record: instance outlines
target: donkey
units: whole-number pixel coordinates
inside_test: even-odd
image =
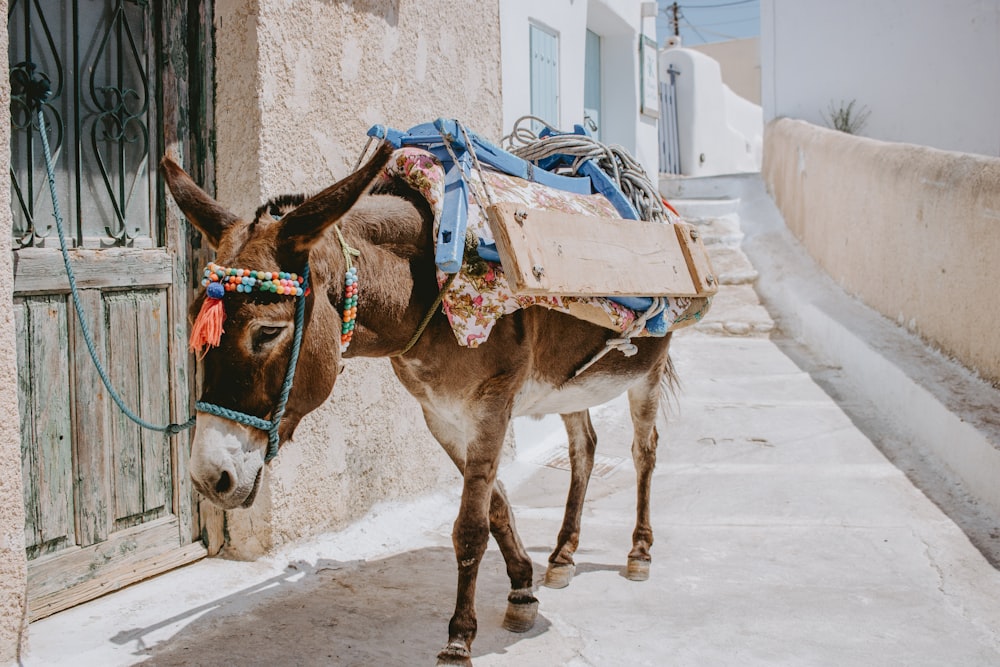
[[[262,205],[252,223],[240,219],[212,199],[169,157],[162,159],[161,172],[179,208],[216,251],[219,265],[301,272],[308,262],[309,272],[298,366],[276,437],[279,446],[293,436],[298,421],[329,397],[345,357],[389,357],[396,376],[420,403],[428,428],[463,475],[463,491],[452,537],[458,568],[457,598],[446,644],[436,664],[471,666],[471,646],[478,630],[474,602],[478,570],[490,533],[499,545],[511,584],[504,627],[517,633],[530,630],[539,605],[533,594],[532,563],[518,535],[507,496],[496,475],[505,433],[513,416],[560,414],[567,430],[572,471],[564,518],[547,568],[546,585],[565,587],[572,578],[584,497],[592,470],[596,436],[587,410],[627,391],[635,435],[631,446],[637,475],[637,517],[625,573],[633,581],[648,578],[652,540],[648,499],[658,439],[655,423],[662,397],[676,379],[668,352],[670,336],[637,338],[635,355],[608,354],[577,377],[573,373],[602,349],[613,332],[554,310],[532,307],[501,318],[487,341],[475,349],[459,347],[435,299],[439,290],[435,275],[431,209],[424,199],[398,179],[373,191],[372,184],[390,159],[392,148],[384,144],[361,169],[312,197],[283,196]],[[264,291],[225,295],[225,334],[203,355],[203,384],[190,460],[190,473],[195,489],[224,510],[252,505],[267,458],[268,438],[264,430],[243,426],[201,406],[208,404],[271,420],[295,342],[295,301]],[[341,353],[343,321],[354,315],[341,315],[347,247],[360,251],[353,261],[364,288],[357,297],[353,336],[345,353]],[[412,348],[399,355],[432,307],[437,310]],[[200,311],[205,294],[192,303],[191,313]]]

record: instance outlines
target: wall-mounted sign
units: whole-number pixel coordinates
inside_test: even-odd
[[[659,117],[658,54],[655,40],[642,34],[639,45],[640,61],[640,109],[642,114],[655,118]]]

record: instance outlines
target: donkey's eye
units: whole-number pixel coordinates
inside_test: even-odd
[[[264,346],[276,339],[283,330],[283,326],[270,326],[267,325],[258,327],[253,336],[253,344],[255,351],[259,351]]]

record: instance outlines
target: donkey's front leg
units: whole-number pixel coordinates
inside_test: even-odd
[[[476,437],[469,443],[463,472],[464,484],[459,513],[454,525],[452,537],[458,566],[458,582],[455,611],[449,624],[449,643],[438,656],[438,666],[455,666],[471,667],[471,647],[477,631],[475,604],[476,581],[482,557],[485,551],[490,532],[490,508],[499,457],[507,422],[494,414],[478,420]]]

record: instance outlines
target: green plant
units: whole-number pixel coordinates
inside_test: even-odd
[[[824,119],[829,127],[850,134],[857,134],[862,130],[870,115],[870,111],[867,106],[855,108],[856,100],[852,100],[845,105],[844,101],[840,101],[839,106],[835,106],[834,102],[830,102],[827,114],[824,114]]]

